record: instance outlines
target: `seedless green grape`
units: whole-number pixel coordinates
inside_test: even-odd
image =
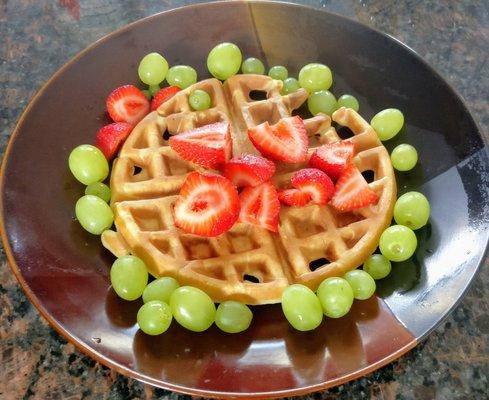
[[[197,81],[197,73],[194,68],[186,65],[178,65],[170,68],[168,71],[166,78],[167,81],[170,86],[177,86],[181,89],[184,89],[196,83]]]
[[[111,191],[109,187],[105,184],[101,182],[96,182],[87,186],[85,190],[85,194],[88,195],[92,195],[96,196],[100,198],[106,202],[109,202],[111,195]]]
[[[286,95],[294,92],[298,90],[300,87],[298,80],[292,77],[286,78],[283,82],[282,94]]]
[[[394,148],[391,154],[391,158],[392,164],[395,169],[399,171],[408,171],[412,169],[416,164],[418,160],[418,155],[416,149],[412,145],[406,144],[400,144]]]
[[[148,89],[151,96],[153,96],[160,90],[160,86],[158,84],[156,85],[150,85]]]
[[[324,314],[331,318],[340,318],[348,313],[353,303],[354,297],[353,291],[350,285],[345,279],[337,277],[332,277],[324,280],[320,285],[317,292],[317,297],[319,298]]]
[[[321,304],[319,300],[312,290],[303,285],[297,284],[293,284],[285,289],[282,296],[282,309],[286,318],[295,329],[302,331],[308,331],[314,329],[320,325],[323,316],[323,312]]]
[[[240,49],[234,43],[221,43],[212,49],[208,55],[207,62],[208,69],[211,74],[218,79],[225,80],[234,75],[238,72],[241,65],[242,57]]]
[[[211,99],[209,95],[206,91],[198,89],[196,90],[190,94],[189,99],[189,103],[192,108],[197,111],[201,111],[210,108],[211,104]]]
[[[380,237],[379,246],[381,253],[388,259],[392,261],[399,262],[406,260],[412,256],[417,246],[417,238],[413,231],[408,227],[401,225],[393,225],[385,230]]]
[[[274,79],[284,81],[288,76],[288,71],[286,67],[282,66],[278,65],[280,66],[275,66],[271,67],[268,73],[269,76]]]
[[[214,321],[216,310],[215,306],[210,297],[200,289],[188,286],[184,286],[175,290],[170,297],[170,306],[174,317],[180,325],[192,331],[199,332],[204,331],[210,327]]]
[[[143,302],[146,303],[150,301],[156,300],[168,303],[170,302],[170,298],[172,293],[179,287],[179,283],[175,279],[171,277],[162,277],[151,282],[146,286],[142,294]]]
[[[139,310],[137,314],[137,322],[141,330],[148,335],[158,335],[164,333],[170,326],[172,319],[171,309],[170,309],[169,305],[161,301],[154,300],[144,304]]]
[[[371,297],[375,293],[376,285],[374,280],[366,271],[356,269],[348,272],[344,275],[344,279],[346,279],[351,287],[353,291],[354,298],[358,300],[365,300]]]
[[[391,262],[385,257],[381,254],[373,254],[364,262],[363,269],[366,272],[373,278],[376,280],[385,278],[391,271]]]
[[[402,128],[404,123],[404,117],[401,111],[393,108],[389,108],[379,112],[373,117],[371,121],[371,125],[376,132],[380,140],[385,141],[390,139],[397,135]]]
[[[151,100],[152,95],[151,94],[149,90],[147,89],[143,90],[142,91],[142,92],[148,100]]]
[[[77,219],[83,228],[92,234],[99,235],[104,231],[110,228],[113,223],[113,212],[107,203],[99,197],[91,195],[85,195],[78,200],[75,206],[75,213]]]
[[[142,82],[148,85],[156,85],[164,80],[168,70],[168,63],[165,58],[158,53],[154,52],[148,54],[141,59],[138,69],[138,74]]]
[[[311,93],[307,101],[308,107],[311,114],[316,115],[319,113],[324,113],[331,116],[338,107],[336,99],[332,93],[327,90],[322,90]]]
[[[247,329],[251,323],[253,315],[249,307],[242,303],[235,301],[226,301],[218,305],[215,317],[215,324],[223,331],[229,333],[238,333]]]
[[[137,257],[130,255],[118,258],[113,264],[110,271],[111,284],[118,296],[125,300],[131,301],[139,298],[142,294],[147,284],[148,278],[148,274],[146,266],[142,260]]]
[[[306,65],[300,70],[298,78],[300,85],[310,93],[321,90],[328,90],[331,86],[333,81],[332,74],[331,70],[325,65],[317,63],[312,63]]]
[[[264,74],[265,70],[264,63],[263,65],[262,61],[256,58],[252,57],[250,57],[243,61],[241,68],[243,74],[260,74],[260,75]]]
[[[109,170],[108,162],[102,152],[95,146],[86,144],[77,146],[70,154],[68,162],[70,170],[76,179],[85,185],[89,185],[96,182],[104,180],[108,176]]]
[[[343,107],[350,108],[357,112],[359,111],[359,103],[357,99],[353,96],[348,94],[343,94],[338,100],[338,107]]]
[[[414,192],[408,192],[399,197],[399,198],[396,202],[394,209],[394,218],[397,224],[403,225],[414,230],[419,229],[427,224],[430,214],[430,204],[426,197],[421,193],[412,191]]]

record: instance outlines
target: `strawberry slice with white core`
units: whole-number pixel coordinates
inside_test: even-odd
[[[278,232],[278,225],[280,206],[277,191],[271,182],[266,182],[254,187],[248,187],[243,190],[240,195],[241,209],[239,219],[242,222],[258,226],[274,232]]]
[[[307,193],[303,192],[298,189],[286,189],[278,192],[278,196],[280,201],[284,204],[290,206],[303,206],[307,204],[311,200],[311,196]]]
[[[346,166],[350,163],[354,153],[354,144],[350,141],[346,140],[323,145],[317,148],[312,155],[309,161],[309,166],[319,169],[325,172],[329,177],[335,181],[341,176]]]
[[[237,187],[248,186],[254,187],[269,180],[275,172],[275,166],[273,162],[262,157],[248,154],[240,157],[233,158],[225,164],[223,171],[224,176],[233,182]]]
[[[303,121],[299,116],[295,116],[282,119],[274,125],[269,125],[269,123],[265,122],[255,127],[248,129],[248,134],[251,141],[261,154],[268,158],[289,163],[296,163],[305,161],[307,157],[308,139],[307,132]]]
[[[378,201],[378,196],[370,187],[356,166],[351,163],[345,169],[343,173],[338,180],[335,187],[335,194],[331,200],[331,204],[340,211],[350,211],[365,207]]]
[[[232,152],[232,142],[229,123],[224,122],[220,122],[207,125],[181,133],[177,135],[170,137],[169,144],[174,151],[183,159],[194,163],[205,168],[218,169],[230,159]]]
[[[309,195],[312,202],[320,205],[324,205],[332,198],[334,191],[334,185],[333,183],[326,173],[320,170],[312,168],[306,168],[298,171],[292,176],[291,181],[293,187]]]
[[[236,187],[226,178],[216,174],[206,173],[202,173],[195,171],[188,175],[182,186],[179,197],[175,203],[174,208],[174,213],[175,225],[184,231],[190,233],[197,235],[210,237],[219,235],[229,230],[234,224],[239,217],[240,207],[239,197]]]
[[[147,115],[150,110],[150,103],[142,91],[132,85],[124,85],[111,92],[106,101],[106,108],[111,118],[116,122],[125,122],[134,125],[136,124]]]

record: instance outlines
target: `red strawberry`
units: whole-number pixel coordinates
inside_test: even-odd
[[[327,173],[330,178],[336,181],[339,178],[346,166],[351,160],[354,154],[354,144],[350,141],[339,141],[337,142],[323,145],[316,149],[312,155],[309,162],[310,166],[321,170]]]
[[[303,206],[307,204],[311,200],[311,196],[307,193],[297,189],[286,189],[278,192],[279,199],[283,204],[291,206]]]
[[[345,169],[336,184],[335,193],[331,201],[331,204],[340,211],[349,211],[367,206],[368,205],[376,203],[378,200],[378,196],[369,186],[367,182],[361,174],[357,167],[353,164],[349,164]]]
[[[112,159],[131,132],[134,126],[124,122],[118,122],[107,125],[101,128],[96,135],[95,144],[103,153],[108,160]]]
[[[257,186],[271,178],[275,172],[275,167],[274,163],[262,157],[248,154],[243,156],[231,159],[224,167],[223,174],[237,186],[239,187],[244,186]]]
[[[111,92],[106,101],[107,110],[111,118],[116,122],[126,122],[134,125],[136,124],[147,115],[150,110],[150,104],[144,93],[136,87],[132,85],[124,85]]]
[[[334,185],[328,175],[320,170],[312,168],[306,168],[295,172],[291,179],[292,186],[304,193],[307,193],[314,204],[324,205],[332,198],[334,191]]]
[[[256,148],[265,156],[275,160],[292,163],[302,162],[307,159],[308,138],[306,129],[302,119],[298,116],[281,119],[276,125],[269,125],[269,123],[265,122],[255,127],[248,129],[248,134],[250,139]]]
[[[280,205],[277,192],[273,184],[269,182],[265,182],[255,187],[247,187],[241,192],[240,197],[241,209],[239,219],[242,222],[258,226],[274,232],[278,232],[278,224]]]
[[[175,225],[186,232],[202,236],[217,236],[227,231],[231,228],[238,218],[240,209],[238,192],[235,186],[227,179],[219,175],[194,171],[188,175],[180,190],[180,195],[174,206],[174,211]]]
[[[232,142],[229,123],[224,122],[220,122],[207,125],[170,137],[169,144],[176,153],[185,160],[189,161],[206,168],[217,169],[230,159],[232,151]]]
[[[157,109],[161,104],[168,100],[181,90],[178,86],[171,86],[160,89],[156,94],[155,94],[151,102],[151,111],[153,111]]]

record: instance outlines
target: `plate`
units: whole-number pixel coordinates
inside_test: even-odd
[[[140,20],[98,41],[59,70],[33,99],[16,126],[4,158],[1,180],[1,217],[3,242],[13,271],[33,304],[61,335],[96,360],[124,374],[166,389],[202,396],[223,397],[276,397],[304,394],[344,383],[381,367],[410,350],[432,330],[460,300],[483,260],[488,240],[488,152],[479,130],[462,101],[444,80],[413,51],[391,37],[343,17],[303,6],[269,2],[222,2],[184,7]],[[189,64],[198,70],[200,79],[207,76],[205,62],[208,51],[222,40],[237,43],[246,56],[258,56],[270,65],[285,64],[293,76],[307,62],[319,61],[328,64],[334,72],[334,94],[352,93],[360,100],[362,115],[368,120],[381,109],[395,107],[403,110],[407,122],[400,135],[385,144],[390,149],[404,141],[418,148],[420,164],[408,174],[397,174],[400,193],[414,189],[425,193],[433,206],[430,224],[417,232],[420,244],[412,260],[394,266],[391,276],[378,282],[377,296],[365,301],[356,301],[349,315],[339,320],[326,319],[316,331],[302,333],[291,329],[284,318],[279,305],[254,307],[254,320],[248,332],[233,336],[220,332],[215,326],[201,334],[186,331],[175,323],[166,334],[153,338],[138,332],[135,323],[139,301],[128,303],[118,299],[110,287],[108,274],[113,258],[101,245],[99,237],[89,235],[74,219],[74,205],[85,189],[72,178],[66,164],[70,150],[80,143],[92,143],[97,130],[109,121],[104,111],[106,95],[115,87],[128,83],[137,83],[137,65],[142,56],[151,51],[163,52],[171,64]]]

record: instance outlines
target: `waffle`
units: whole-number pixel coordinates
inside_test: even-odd
[[[306,101],[308,94],[302,89],[285,96],[281,95],[282,82],[262,75],[235,75],[223,84],[215,79],[204,80],[180,92],[140,122],[127,139],[113,165],[110,184],[112,192],[111,206],[114,212],[116,231],[107,231],[102,236],[103,245],[117,256],[130,253],[142,258],[153,276],[172,276],[181,283],[198,287],[210,295],[214,301],[235,300],[254,305],[280,302],[283,289],[291,283],[303,283],[314,290],[325,277],[344,275],[347,271],[357,268],[376,249],[381,232],[390,224],[396,193],[396,184],[388,153],[379,141],[373,129],[354,110],[341,108],[331,116],[335,122],[350,129],[357,153],[353,161],[361,171],[373,171],[374,179],[369,185],[379,196],[378,203],[353,212],[339,213],[329,206],[281,207],[279,234],[251,225],[236,223],[231,230],[217,237],[209,238],[188,234],[175,227],[172,210],[180,188],[188,173],[201,168],[180,158],[168,145],[168,138],[190,129],[219,121],[231,123],[234,156],[250,153],[259,154],[248,139],[247,129],[267,121],[272,124],[290,115]],[[340,139],[328,116],[320,115],[304,120],[310,140],[310,154],[317,147]],[[196,89],[206,90],[212,99],[212,107],[204,111],[191,111],[187,96]],[[286,187],[293,172],[306,165],[277,163],[277,171],[273,179],[277,187]],[[263,100],[252,100],[258,91],[267,97]]]

